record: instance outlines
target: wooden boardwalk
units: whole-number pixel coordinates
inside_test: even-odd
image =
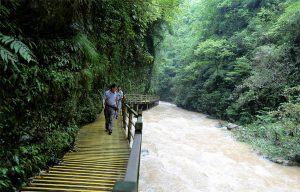
[[[112,135],[108,135],[104,128],[105,120],[103,113],[100,116],[96,121],[81,128],[74,150],[65,154],[63,158],[62,163],[53,167],[47,172],[41,174],[33,179],[33,181],[29,186],[23,187],[21,191],[65,191],[63,192],[72,191],[80,191],[84,192],[91,191],[112,191],[114,185],[117,180],[123,180],[126,172],[126,169],[130,153],[130,149],[120,124],[121,121],[114,120],[114,127]]]

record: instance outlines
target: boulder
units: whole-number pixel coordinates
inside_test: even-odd
[[[239,126],[235,124],[231,123],[228,123],[226,127],[227,127],[228,131],[229,130],[235,129],[240,127]]]

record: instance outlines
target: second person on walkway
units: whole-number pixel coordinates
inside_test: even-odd
[[[115,114],[116,118],[117,119],[121,109],[122,105],[123,96],[123,92],[121,88],[121,86],[118,86],[116,94],[117,94],[117,104],[118,110],[116,112],[116,116]]]

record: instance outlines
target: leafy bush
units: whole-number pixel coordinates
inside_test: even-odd
[[[236,131],[237,137],[243,141],[252,143],[261,153],[273,160],[282,159],[289,160],[293,164],[300,164],[300,126],[300,101],[299,97],[300,95],[300,91],[299,86],[291,88],[285,90],[285,95],[289,98],[289,102],[283,103],[280,106],[276,111],[273,111],[257,116],[257,120],[242,129]]]

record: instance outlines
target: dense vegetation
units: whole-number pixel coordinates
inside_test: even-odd
[[[205,113],[215,117],[242,124],[244,128],[237,131],[240,139],[250,142],[264,154],[274,159],[281,158],[299,163],[300,157],[300,32],[300,2],[296,0],[194,0],[183,2],[181,12],[164,33],[164,40],[156,50],[156,74],[155,78],[156,86],[154,87],[163,100],[174,102],[181,107]]]
[[[150,79],[153,66],[153,42],[162,22],[168,19],[170,10],[176,5],[176,0],[165,0],[157,1],[147,0],[139,1],[129,0],[125,1],[113,0],[25,0],[0,0],[0,127],[0,191],[12,191],[17,190],[31,174],[45,168],[50,163],[55,163],[64,151],[68,150],[73,143],[80,125],[93,121],[101,110],[101,95],[111,82],[120,84],[126,92],[148,92],[150,85]]]
[[[174,102],[181,107],[206,113],[215,117],[241,123],[245,126],[237,132],[239,139],[253,143],[261,152],[273,158],[284,158],[298,163],[300,158],[300,30],[300,3],[296,0],[191,0],[181,1],[181,10],[173,21],[170,16],[177,4],[178,0],[128,0],[124,1],[112,0],[0,0],[0,175],[0,191],[16,191],[32,173],[38,172],[57,160],[74,143],[80,125],[93,121],[101,110],[100,97],[109,84],[113,82],[121,85],[126,92],[148,93],[151,87],[165,100]]]

